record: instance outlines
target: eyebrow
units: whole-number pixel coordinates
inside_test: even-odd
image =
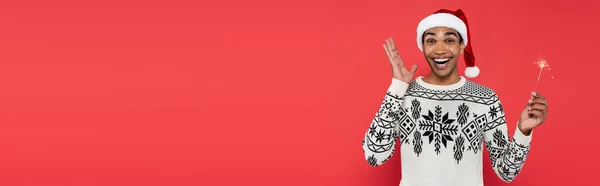
[[[454,32],[447,32],[443,35],[446,36],[450,36],[452,35],[458,38],[458,35]],[[424,37],[427,36],[435,36],[435,34],[430,32],[426,32],[428,33],[425,33]]]

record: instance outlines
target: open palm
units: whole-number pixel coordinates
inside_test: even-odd
[[[412,80],[416,71],[418,67],[415,63],[412,67],[410,71],[405,68],[405,65],[403,61],[399,55],[396,47],[392,38],[388,38],[383,46],[391,65],[393,78],[400,80],[406,83],[410,83]]]

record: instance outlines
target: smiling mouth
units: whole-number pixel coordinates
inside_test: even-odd
[[[448,61],[449,63],[450,58],[439,58],[437,59],[433,59],[434,62],[439,65],[443,65],[447,63]]]

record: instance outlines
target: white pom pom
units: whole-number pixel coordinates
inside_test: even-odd
[[[465,75],[470,78],[474,78],[478,76],[480,72],[480,69],[476,66],[472,67],[467,67],[465,70]]]

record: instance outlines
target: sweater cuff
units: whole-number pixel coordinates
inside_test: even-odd
[[[515,132],[513,138],[513,140],[517,143],[521,145],[528,146],[530,145],[532,139],[533,131],[533,129],[528,136],[524,135],[519,128],[519,123],[517,123]]]
[[[397,79],[393,78],[391,84],[388,89],[388,93],[399,97],[403,97],[407,90],[409,85],[406,83]]]

